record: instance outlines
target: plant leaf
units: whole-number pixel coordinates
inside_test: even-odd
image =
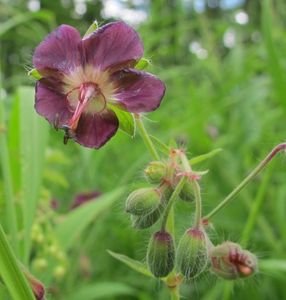
[[[72,300],[84,299],[85,300],[106,299],[110,299],[117,296],[132,295],[136,295],[137,291],[131,287],[123,283],[115,282],[100,282],[98,283],[81,286],[68,296],[67,299]]]
[[[30,231],[35,215],[37,203],[39,199],[39,192],[42,179],[45,157],[45,151],[48,138],[49,128],[48,124],[44,119],[37,115],[34,109],[34,88],[30,87],[19,87],[17,94],[19,103],[20,147],[21,182],[21,201],[23,209],[24,251],[24,263],[26,263],[29,257],[31,245],[31,240]]]
[[[69,249],[76,240],[84,230],[94,219],[98,217],[105,211],[123,194],[124,188],[119,188],[96,198],[96,200],[87,203],[79,207],[65,215],[64,219],[56,226],[55,230],[55,234],[58,240],[61,245],[65,250]]]
[[[192,166],[198,163],[200,163],[208,159],[213,157],[222,151],[224,149],[218,148],[216,149],[215,149],[205,154],[200,155],[193,158],[189,160],[189,161],[191,165]]]
[[[154,277],[144,264],[136,260],[129,258],[129,257],[122,254],[116,253],[109,250],[107,250],[110,255],[116,259],[122,262],[132,269],[146,276],[150,277]]]

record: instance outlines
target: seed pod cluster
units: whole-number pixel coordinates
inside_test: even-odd
[[[125,211],[131,214],[131,222],[133,227],[139,229],[143,229],[148,228],[155,224],[159,219],[173,191],[168,182],[164,180],[166,176],[167,168],[167,164],[163,162],[159,161],[154,161],[149,163],[144,172],[145,174],[145,178],[148,183],[157,184],[157,187],[151,186],[137,189],[130,194],[127,198],[125,206]]]

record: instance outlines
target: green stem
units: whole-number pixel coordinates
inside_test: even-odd
[[[193,187],[195,199],[195,227],[199,227],[199,226],[201,222],[202,214],[202,210],[200,186],[195,178],[191,182]],[[191,174],[192,173],[192,169],[186,156],[183,152],[182,152],[180,156],[184,170],[189,173]]]
[[[203,218],[203,219],[208,220],[212,217],[217,213],[244,188],[259,172],[263,170],[266,165],[272,160],[275,155],[281,151],[286,150],[286,143],[282,143],[273,148],[272,150],[258,165],[238,186],[215,208],[208,214],[204,217]]]
[[[135,116],[136,123],[139,130],[141,136],[145,144],[153,159],[158,160],[160,160],[160,157],[152,141],[145,128],[140,115],[138,114],[133,115]]]
[[[8,242],[2,227],[0,224],[0,274],[13,299],[16,300],[35,300],[34,295],[25,277],[21,271],[18,264],[17,260]]]
[[[171,288],[169,289],[171,298],[171,300],[180,300],[179,286],[175,286],[177,287]]]
[[[9,154],[5,132],[6,130],[4,120],[4,103],[0,95],[0,156],[1,168],[3,177],[4,185],[5,205],[6,213],[5,211],[6,219],[6,223],[8,232],[11,238],[11,243],[16,254],[20,253],[19,252],[17,236],[17,221],[14,201],[13,190],[12,177],[10,167],[10,159]]]
[[[201,222],[202,217],[202,213],[201,196],[200,187],[197,181],[198,180],[192,180],[192,184],[194,192],[195,198],[196,209],[195,212],[195,223],[194,221],[195,227],[199,227]]]
[[[170,198],[167,206],[164,212],[164,214],[162,218],[162,222],[161,229],[162,231],[165,230],[169,214],[172,207],[174,203],[177,199],[187,179],[187,177],[183,176],[180,180],[172,194]]]

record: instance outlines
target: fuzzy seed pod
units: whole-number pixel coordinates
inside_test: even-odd
[[[159,219],[161,215],[163,208],[161,204],[156,210],[151,213],[144,216],[131,215],[131,219],[132,225],[134,228],[141,229],[145,229],[150,227],[156,223]]]
[[[132,192],[128,197],[126,201],[126,205],[125,208],[126,212],[130,213],[134,215],[143,216],[150,214],[156,210],[160,204],[161,198],[161,193],[159,189],[149,188],[141,188]]]
[[[234,280],[239,278],[243,278],[251,276],[257,272],[257,260],[256,256],[247,250],[243,250],[240,245],[232,242],[227,241],[217,246],[212,248],[209,253],[211,261],[211,268],[214,273],[218,276],[228,280]]]
[[[158,231],[151,236],[148,247],[147,254],[147,263],[148,267],[152,274],[156,277],[165,277],[174,269],[175,251],[174,244],[172,236],[168,232],[162,231]]]
[[[161,182],[164,177],[165,177],[167,168],[166,164],[160,161],[151,161],[147,166],[144,171],[145,177],[148,182],[152,184],[157,184]]]
[[[206,234],[202,229],[196,228],[190,228],[185,232],[180,241],[178,246],[177,253],[177,264],[178,268],[186,278],[190,279],[195,277],[205,270],[208,260],[208,256]]]
[[[194,193],[192,183],[189,181],[187,181],[183,187],[179,195],[179,197],[183,200],[188,202],[192,202],[194,199]]]

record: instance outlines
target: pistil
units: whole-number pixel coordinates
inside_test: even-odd
[[[77,128],[80,117],[90,100],[95,98],[99,93],[99,90],[96,84],[92,83],[84,83],[80,86],[79,90],[78,101],[73,115],[68,124],[69,128],[73,131]]]

